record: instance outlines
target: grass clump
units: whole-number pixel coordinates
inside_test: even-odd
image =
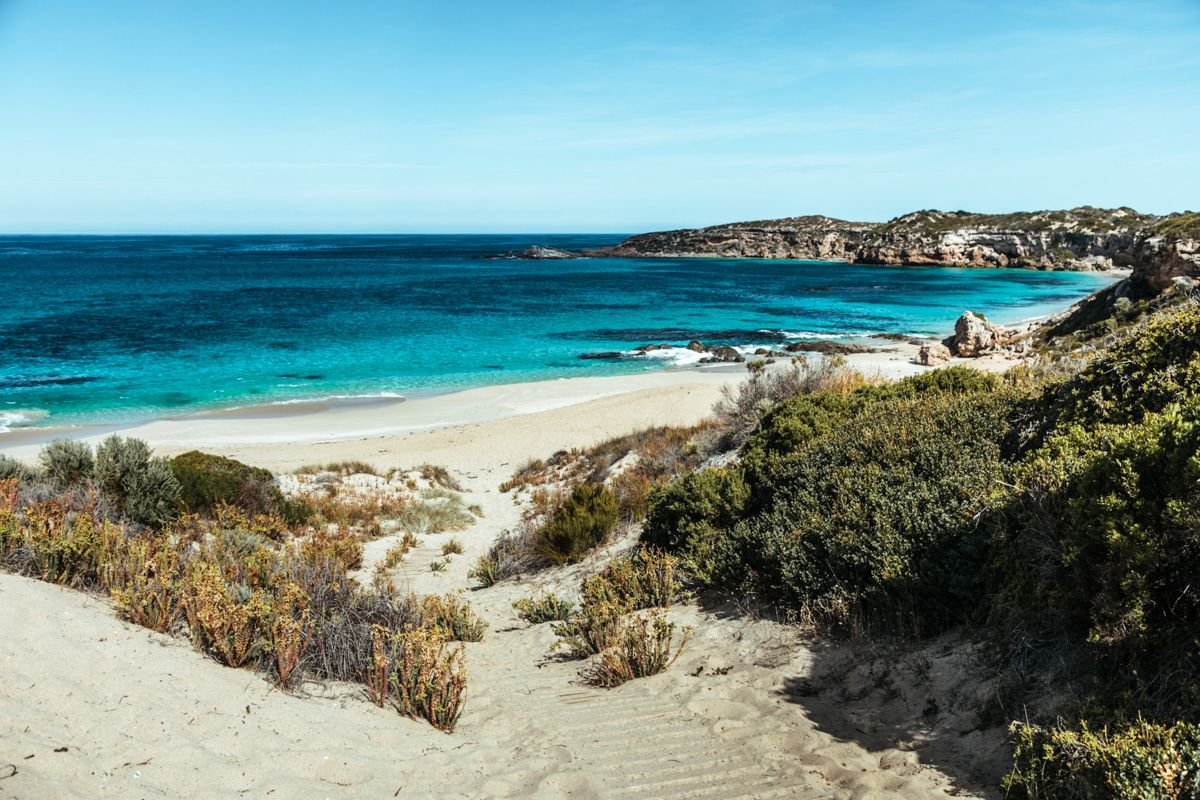
[[[518,599],[511,604],[519,619],[535,625],[547,622],[561,622],[568,621],[575,609],[575,604],[553,593],[540,593],[531,597]]]
[[[443,544],[441,550],[443,557],[448,558],[452,555],[462,554],[464,551],[461,541],[456,538],[452,538]]]
[[[457,479],[452,476],[445,466],[429,464],[423,464],[416,468],[422,478],[434,485],[455,492],[463,492],[464,488]]]
[[[538,531],[535,545],[538,552],[550,562],[557,565],[576,563],[592,550],[606,542],[618,522],[618,503],[614,495],[604,487],[596,484],[584,484],[576,489],[565,502],[556,509],[543,527]]]
[[[379,474],[373,466],[365,462],[357,460],[345,460],[323,464],[313,464],[305,465],[294,471],[299,475],[313,475],[323,473],[331,473],[343,477],[358,474],[375,475]]]

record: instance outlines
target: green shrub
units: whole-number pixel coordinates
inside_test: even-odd
[[[92,478],[94,470],[94,459],[91,447],[84,442],[60,439],[49,443],[40,451],[39,460],[45,477],[57,487],[62,488],[77,485]]]
[[[96,448],[94,473],[96,482],[103,493],[127,519],[146,525],[162,525],[175,517],[178,510],[180,487],[167,461],[160,458],[152,458],[150,448],[138,439],[123,439],[114,435],[105,440]]]
[[[567,564],[579,562],[590,550],[604,543],[618,522],[619,507],[617,498],[600,484],[583,484],[575,490],[565,502],[557,508],[537,535],[537,549],[547,559],[555,564]]]
[[[1200,645],[1194,635],[1200,624],[1200,596],[1196,596],[1196,566],[1200,557],[1200,397],[1146,416],[1137,424],[1072,427],[1055,435],[1016,470],[1016,488],[1002,516],[992,559],[996,621],[1047,634],[1076,646],[1087,645],[1098,670],[1112,679],[1119,677],[1159,694],[1200,709]]]
[[[1145,414],[1152,413],[1196,395],[1200,386],[1200,309],[1192,302],[1159,310],[1133,328],[1073,378],[1047,389],[1036,411],[1044,420],[1040,430],[1043,436],[1056,427],[1063,428],[1073,425],[1137,422]]]
[[[1098,800],[1109,798],[1127,798],[1131,800],[1189,800],[1200,796],[1200,726],[1183,723],[1160,725],[1139,720],[1134,724],[1112,731],[1105,729],[1093,732],[1084,722],[1078,729],[1017,724],[1013,726],[1015,741],[1013,770],[1005,777],[1003,785],[1008,797],[1020,800]]]
[[[1011,398],[1003,393],[883,400],[852,419],[852,423],[817,438],[780,462],[757,492],[764,503],[719,540],[714,555],[713,582],[720,586],[752,591],[758,599],[833,622],[890,614],[906,628],[935,627],[962,619],[978,600],[984,539],[975,522],[1001,479],[1000,442],[1006,433]]]
[[[966,395],[994,391],[1002,385],[996,376],[963,366],[953,366],[927,372],[892,383],[872,384],[859,387],[850,392],[824,391],[798,396],[772,410],[764,419],[759,429],[747,442],[740,454],[748,480],[754,484],[762,482],[778,464],[779,460],[815,438],[829,433],[846,424],[870,405],[889,399],[914,399],[947,395]]]
[[[649,510],[641,537],[643,543],[666,550],[680,557],[688,571],[703,582],[711,579],[714,549],[719,538],[740,519],[749,498],[749,489],[737,467],[710,469],[689,474],[652,490],[649,501]]]
[[[180,502],[186,511],[197,513],[210,511],[222,504],[236,505],[251,513],[271,513],[279,511],[283,505],[283,499],[270,472],[264,469],[252,467],[232,459],[196,451],[190,451],[170,460],[171,470],[180,486]]]

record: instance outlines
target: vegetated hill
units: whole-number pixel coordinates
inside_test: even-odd
[[[853,222],[822,216],[804,216],[644,234],[631,237],[607,252],[624,257],[703,257],[844,260],[852,263],[1087,270],[1134,268],[1156,261],[1187,260],[1193,273],[1200,273],[1200,214],[1189,212],[1160,216],[1141,213],[1129,208],[1101,209],[1085,206],[1069,210],[987,214],[925,210],[913,212],[883,223]]]

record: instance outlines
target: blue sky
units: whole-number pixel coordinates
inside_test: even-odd
[[[0,230],[11,232],[633,231],[812,213],[875,221],[925,207],[994,211],[1091,205],[1129,205],[1152,213],[1200,207],[1200,2],[1002,2],[824,3],[799,0],[540,2],[227,2],[0,0]]]

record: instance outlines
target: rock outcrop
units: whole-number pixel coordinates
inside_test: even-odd
[[[945,342],[952,353],[960,357],[976,357],[995,349],[1002,335],[1001,331],[984,317],[968,310],[962,314],[956,322],[954,335]]]
[[[941,343],[935,342],[931,343],[923,344],[918,352],[917,359],[918,363],[925,366],[940,366],[948,362],[952,355],[948,347]]]
[[[626,257],[705,257],[834,260],[868,264],[1091,270],[1131,268],[1136,275],[1144,269],[1147,287],[1164,285],[1177,275],[1200,276],[1200,213],[1182,213],[1163,217],[1140,213],[1129,208],[1099,209],[1086,206],[1069,210],[989,215],[964,212],[917,211],[883,223],[850,222],[824,216],[807,216],[644,234],[630,238],[602,253]]]

